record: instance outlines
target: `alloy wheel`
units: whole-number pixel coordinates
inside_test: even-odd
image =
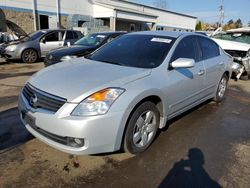
[[[155,113],[152,111],[146,111],[140,115],[136,122],[136,124],[134,128],[133,137],[133,142],[135,145],[136,146],[140,148],[145,146],[153,139],[154,133],[156,130],[156,124],[157,122]]]

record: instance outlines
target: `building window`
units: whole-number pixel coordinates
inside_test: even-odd
[[[39,15],[40,25],[40,29],[49,29],[49,16],[47,15]]]
[[[130,32],[134,32],[135,30],[135,24],[130,24]]]
[[[78,20],[78,27],[83,27],[83,24],[86,22],[82,20]]]

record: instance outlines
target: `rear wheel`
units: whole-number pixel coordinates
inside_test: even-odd
[[[159,126],[160,118],[160,114],[157,108],[153,102],[148,101],[141,104],[133,113],[128,123],[128,126],[125,134],[124,143],[124,148],[126,152],[134,154],[140,153],[146,150],[150,145],[153,141],[157,132]]]
[[[26,49],[22,54],[22,61],[25,63],[35,63],[37,61],[38,57],[38,56],[37,52],[33,49]]]
[[[226,74],[224,74],[221,79],[219,83],[219,86],[218,86],[214,100],[214,101],[219,103],[220,102],[223,100],[226,92],[229,78],[228,77]]]

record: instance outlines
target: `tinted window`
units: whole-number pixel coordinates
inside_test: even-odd
[[[186,58],[193,59],[197,62],[199,60],[198,55],[198,49],[196,39],[195,37],[187,37],[183,39],[182,39],[176,48],[172,57],[171,62],[172,62],[179,58]]]
[[[46,36],[45,37],[45,41],[48,42],[59,41],[59,32],[56,32],[49,34]]]
[[[118,36],[116,35],[112,35],[114,36],[110,36],[107,40],[107,42],[111,42],[113,40]]]
[[[107,35],[103,34],[90,34],[92,35],[88,35],[82,38],[75,42],[76,45],[93,46],[97,46],[99,45],[106,39]]]
[[[202,58],[203,60],[215,57],[220,55],[220,53],[219,48],[217,44],[211,40],[203,37],[198,37],[199,42],[202,52]]]
[[[78,38],[78,34],[75,32],[73,32],[75,40],[76,39]]]
[[[66,38],[66,40],[73,39],[74,39],[74,35],[72,31],[67,31]]]
[[[158,66],[162,63],[169,51],[173,44],[175,40],[174,38],[162,36],[144,35],[139,35],[133,34],[135,35],[129,34],[131,35],[124,35],[115,40],[111,41],[111,42],[104,46],[89,57],[94,60],[104,62],[123,65],[124,66],[128,66],[142,68],[153,68]]]

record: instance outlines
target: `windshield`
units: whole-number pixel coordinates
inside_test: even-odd
[[[107,63],[116,64],[124,66],[136,67],[141,68],[154,68],[158,66],[162,63],[169,51],[173,44],[175,40],[174,38],[161,36],[129,34],[130,35],[125,35],[107,44],[88,57],[87,58]]]
[[[107,35],[101,34],[90,34],[92,35],[88,35],[75,42],[76,45],[93,46],[97,46],[99,45],[106,39]]]
[[[21,40],[34,40],[40,37],[46,33],[45,31],[37,31],[33,32],[29,34],[28,33],[29,37],[25,37]]]
[[[232,41],[244,43],[250,44],[250,34],[242,33],[225,33],[221,34],[222,33],[218,34],[217,34],[212,37],[215,38],[219,39]]]

